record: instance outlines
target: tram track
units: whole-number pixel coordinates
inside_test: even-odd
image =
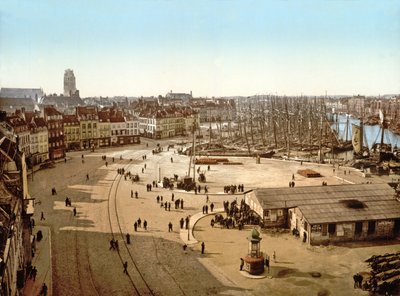
[[[89,278],[90,285],[89,289],[95,292],[94,295],[101,296],[97,287],[94,282],[93,274],[89,258],[89,254],[87,246],[88,246],[87,242],[87,238],[85,235],[84,242],[84,247],[79,246],[78,239],[78,232],[79,231],[75,230],[75,253],[76,267],[80,289],[81,292],[85,292],[86,296],[86,290],[87,284],[85,287],[82,283],[82,279],[85,278],[85,279]],[[86,269],[82,262],[82,257],[87,263]],[[75,227],[78,228],[78,219],[75,222]],[[84,274],[82,274],[81,270],[88,271]],[[83,248],[85,251],[81,251]]]
[[[113,182],[115,182],[118,177],[117,185],[115,189],[114,198],[115,203],[114,204],[114,208],[117,220],[118,227],[120,236],[122,238],[123,244],[126,250],[129,257],[130,261],[138,272],[141,278],[146,285],[150,292],[151,290],[151,295],[155,295],[140,271],[134,258],[133,257],[132,253],[129,248],[124,239],[124,232],[121,225],[118,213],[117,204],[117,193],[121,179],[122,179],[122,175],[117,175]],[[157,244],[154,235],[151,235],[151,239],[154,249],[155,257],[159,266],[161,266],[163,271],[168,275],[171,280],[176,286],[181,293],[181,295],[186,295],[185,291],[184,291],[179,283],[165,265],[161,261],[159,254]],[[125,168],[126,170],[130,168],[132,164],[128,164]],[[122,264],[123,262],[122,258],[121,260]]]
[[[133,275],[128,271],[127,275],[131,284],[137,295],[156,295],[147,282],[144,277],[132,255],[124,238],[117,207],[117,195],[119,184],[124,175],[117,174],[112,181],[108,195],[108,214],[110,229],[111,234],[113,239],[117,239],[123,243],[124,248],[126,252],[125,256],[129,257],[129,261],[133,267],[128,269],[134,271]],[[121,265],[126,261],[123,256],[122,252],[122,248],[119,248],[118,253]],[[116,221],[116,231],[113,227],[112,214],[116,215],[115,216]],[[127,164],[123,169],[127,170],[134,164]],[[135,282],[138,279],[140,279],[141,283]],[[139,158],[135,158],[135,160],[139,160]]]

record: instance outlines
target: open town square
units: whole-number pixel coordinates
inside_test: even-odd
[[[366,260],[373,255],[398,252],[400,247],[395,240],[372,242],[356,242],[338,245],[314,246],[307,244],[288,230],[257,228],[261,236],[260,249],[271,261],[261,275],[253,276],[242,269],[241,258],[248,254],[249,242],[247,238],[255,226],[247,224],[228,228],[214,222],[217,214],[226,217],[224,202],[242,201],[244,192],[257,188],[288,187],[288,182],[295,182],[295,186],[320,186],[323,181],[327,186],[351,183],[359,184],[369,182],[376,184],[388,182],[384,177],[372,176],[367,179],[357,169],[314,163],[268,159],[245,158],[227,157],[234,165],[195,165],[196,181],[199,173],[205,173],[206,180],[196,192],[173,188],[162,188],[162,178],[183,178],[188,174],[190,158],[177,152],[183,139],[159,140],[143,139],[140,145],[68,153],[66,159],[56,163],[55,167],[37,171],[29,176],[29,194],[36,199],[33,234],[40,232],[43,236],[36,244],[36,252],[32,264],[36,269],[35,279],[28,279],[24,295],[38,295],[44,282],[48,288],[48,295],[285,295],[368,295],[367,291],[355,287],[353,275],[368,270]],[[309,169],[320,172],[322,178],[306,178],[296,173],[300,169]],[[223,189],[232,185],[244,188],[233,193]],[[160,154],[153,151],[157,146],[161,148]]]

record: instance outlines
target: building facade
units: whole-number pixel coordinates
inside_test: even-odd
[[[48,129],[46,123],[43,118],[37,117],[32,117],[29,122],[30,136],[31,164],[34,165],[39,164],[49,159]]]
[[[48,136],[49,154],[49,158],[52,160],[60,159],[65,157],[64,129],[63,126],[63,117],[61,113],[52,106],[48,106],[43,108],[43,116],[47,124],[48,131],[49,137]]]
[[[67,151],[79,150],[81,146],[80,131],[80,124],[76,116],[77,115],[63,115],[64,137],[65,144],[66,148],[66,152]]]
[[[76,107],[76,116],[80,124],[80,139],[81,143],[80,148],[83,149],[93,149],[99,147],[98,139],[99,135],[99,131],[98,130],[99,126],[98,111],[96,106],[84,106],[82,107]]]

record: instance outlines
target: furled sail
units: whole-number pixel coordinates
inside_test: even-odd
[[[362,148],[362,142],[360,138],[361,136],[361,130],[360,126],[353,124],[352,125],[352,143],[355,154],[361,152]]]

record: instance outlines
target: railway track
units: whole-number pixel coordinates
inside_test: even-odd
[[[108,195],[108,216],[110,228],[110,232],[114,240],[117,240],[122,243],[118,251],[118,256],[121,263],[121,268],[125,261],[128,262],[128,272],[127,276],[137,296],[138,295],[156,295],[147,282],[144,277],[140,270],[127,245],[124,238],[124,233],[121,225],[117,207],[117,195],[119,184],[124,175],[118,174],[114,177]],[[127,172],[133,164],[128,164],[123,167]],[[140,158],[135,158],[136,161]]]

